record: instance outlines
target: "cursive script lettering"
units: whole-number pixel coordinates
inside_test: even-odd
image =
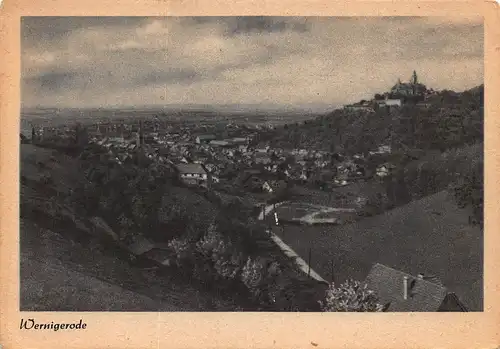
[[[55,331],[62,330],[82,330],[86,329],[87,325],[81,318],[78,323],[54,323],[53,321],[49,323],[37,323],[33,318],[25,320],[26,319],[21,319],[20,328],[22,330],[28,330],[32,329],[39,330],[51,330]]]

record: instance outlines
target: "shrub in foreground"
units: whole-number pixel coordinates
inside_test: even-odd
[[[319,302],[321,306],[321,310],[327,312],[384,312],[388,307],[388,305],[384,306],[380,304],[378,298],[374,292],[368,289],[367,285],[353,280],[348,280],[336,287],[334,283],[331,284],[326,292],[325,300]]]

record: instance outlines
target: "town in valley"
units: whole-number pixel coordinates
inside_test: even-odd
[[[237,104],[226,107],[158,104],[150,107],[23,107],[21,111],[20,180],[21,311],[251,311],[462,312],[483,310],[483,147],[484,89],[482,82],[457,91],[432,86],[437,79],[416,64],[402,76],[393,73],[392,82],[346,103],[291,109],[243,108]],[[47,267],[40,271],[37,266],[43,262]]]

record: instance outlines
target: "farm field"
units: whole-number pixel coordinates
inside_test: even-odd
[[[285,224],[283,228],[274,226],[273,231],[303,258],[307,258],[311,248],[311,267],[326,279],[341,282],[348,278],[364,280],[373,264],[378,263],[416,275],[421,272],[438,276],[445,285],[459,296],[471,311],[482,311],[482,271],[483,259],[482,250],[483,236],[480,228],[468,224],[469,211],[457,207],[446,190],[436,194],[386,212],[380,215],[363,219],[352,224],[344,225],[299,226]]]

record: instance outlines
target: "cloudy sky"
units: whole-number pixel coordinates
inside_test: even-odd
[[[423,83],[436,89],[463,90],[483,83],[483,19],[466,18],[410,17],[388,18],[366,17],[125,17],[23,17],[22,22],[22,103],[24,107],[102,107],[195,104],[224,105],[277,105],[281,106],[336,105],[353,102],[387,90],[400,78],[408,81],[414,68]]]

